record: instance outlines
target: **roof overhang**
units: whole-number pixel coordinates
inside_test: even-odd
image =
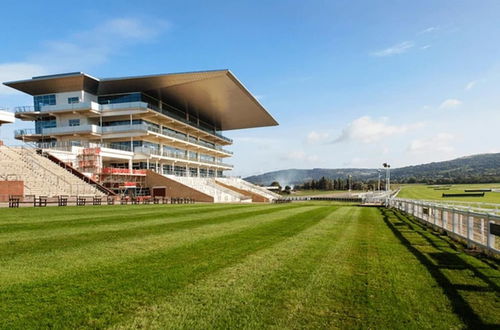
[[[81,90],[85,90],[94,94],[101,95],[136,92],[143,92],[166,103],[195,115],[201,119],[214,124],[222,130],[226,130],[279,125],[276,121],[257,100],[229,70],[208,71],[119,78],[98,79],[82,73],[39,77],[33,79],[3,83],[8,86],[32,95],[36,95]]]
[[[15,117],[13,113],[6,111],[0,109],[0,125],[5,124],[15,123]]]

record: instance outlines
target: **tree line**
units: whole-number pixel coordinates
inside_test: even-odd
[[[378,180],[369,180],[365,181],[353,178],[349,179],[350,178],[328,178],[323,176],[318,180],[313,179],[305,182],[294,187],[297,190],[349,190],[349,181],[352,190],[376,190],[378,185]],[[381,189],[386,189],[382,179],[381,181]]]

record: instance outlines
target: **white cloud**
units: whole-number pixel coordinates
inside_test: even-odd
[[[330,134],[326,132],[322,132],[312,131],[307,135],[307,143],[310,144],[315,144],[323,142],[327,142],[330,136]]]
[[[473,80],[475,81],[471,81],[465,86],[465,90],[467,91],[470,90],[476,86],[478,82],[477,80]]]
[[[423,126],[423,123],[418,123],[410,125],[399,125],[399,126],[387,124],[387,118],[383,118],[376,120],[368,116],[363,116],[353,121],[345,128],[343,130],[341,134],[334,142],[338,142],[353,141],[365,143],[371,143],[376,142],[386,137],[404,133]]]
[[[455,137],[451,134],[447,133],[440,133],[434,136],[428,138],[420,139],[416,139],[412,141],[408,147],[408,150],[412,153],[426,153],[435,152],[446,153],[448,154],[453,152],[454,148],[451,144]]]
[[[41,65],[24,62],[12,62],[10,63],[0,63],[0,95],[12,94],[16,92],[16,91],[1,84],[2,82],[6,82],[16,80],[31,78],[32,76],[43,75],[47,73],[46,69]]]
[[[40,49],[34,51],[34,54],[18,62],[0,63],[0,82],[31,78],[33,76],[66,71],[82,71],[105,63],[109,57],[122,51],[125,47],[149,41],[169,27],[168,22],[159,20],[143,20],[135,18],[116,18],[101,23],[96,27],[70,35],[63,39],[45,41]],[[14,90],[2,85],[0,89],[0,95],[16,93]]]
[[[438,29],[439,31],[439,27],[435,26],[431,27],[429,27],[423,30],[422,30],[417,33],[418,35],[423,34],[425,34],[437,31]]]
[[[461,105],[462,103],[463,102],[457,99],[448,99],[444,101],[443,101],[439,107],[441,109],[452,109],[457,107]]]
[[[425,50],[431,47],[432,46],[428,44],[420,47],[421,50]]]
[[[373,56],[383,57],[395,55],[402,54],[406,52],[415,46],[415,43],[411,41],[405,41],[385,49],[373,52],[372,53]]]

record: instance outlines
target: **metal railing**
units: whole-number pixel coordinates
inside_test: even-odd
[[[134,147],[134,153],[139,153],[147,155],[151,155],[159,157],[165,157],[185,160],[193,162],[212,164],[218,166],[228,167],[232,168],[234,166],[232,165],[220,162],[201,159],[195,157],[183,155],[182,154],[165,151],[162,153],[158,150],[153,148],[143,147]]]
[[[91,143],[87,142],[83,143],[67,142],[47,142],[43,143],[32,143],[27,145],[33,148],[48,149],[63,151],[72,151],[72,147],[89,148],[104,148],[128,152],[132,152],[130,146],[125,146],[115,145],[111,143]],[[134,147],[133,152],[150,156],[165,157],[189,161],[194,162],[210,164],[232,168],[233,165],[215,161],[204,160],[202,159],[198,160],[197,158],[166,151],[162,153],[158,150],[151,148],[140,146]]]
[[[14,135],[16,138],[19,137],[27,135],[40,134],[35,132],[37,131],[34,129],[17,129],[14,131]]]
[[[35,108],[34,106],[16,106],[18,107],[14,107],[14,112],[17,113],[34,112],[38,112]]]
[[[415,200],[393,198],[388,200],[388,206],[392,207],[411,215],[427,224],[445,231],[453,237],[465,240],[469,247],[476,246],[494,254],[500,254],[500,245],[495,238],[497,236],[493,233],[500,231],[500,215],[486,212],[482,209],[478,210],[471,208],[458,208],[451,205],[442,204],[431,202]]]
[[[86,132],[98,134],[109,134],[121,132],[136,131],[153,132],[162,135],[181,140],[191,144],[233,155],[231,151],[226,150],[219,146],[212,146],[206,143],[199,141],[193,141],[186,136],[163,129],[147,123],[142,123],[140,124],[105,126],[101,127],[97,125],[64,126],[48,128],[42,128],[41,133],[37,133],[35,129],[19,129],[15,131],[15,137],[21,137],[25,135],[39,134],[43,135],[68,134],[75,132]]]

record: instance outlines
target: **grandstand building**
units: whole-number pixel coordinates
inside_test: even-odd
[[[218,201],[241,201],[250,195],[244,192],[253,189],[255,193],[260,190],[235,179],[224,178],[226,172],[233,168],[227,161],[233,153],[227,149],[233,141],[223,135],[223,131],[277,125],[275,120],[229,70],[213,71],[99,79],[80,72],[35,77],[31,79],[3,83],[8,86],[33,96],[33,105],[15,108],[15,117],[21,120],[34,122],[34,128],[15,130],[15,138],[21,140],[91,178],[111,190],[118,193],[126,190],[148,188],[166,187],[173,195],[176,191],[194,190],[203,195],[197,200]]]

